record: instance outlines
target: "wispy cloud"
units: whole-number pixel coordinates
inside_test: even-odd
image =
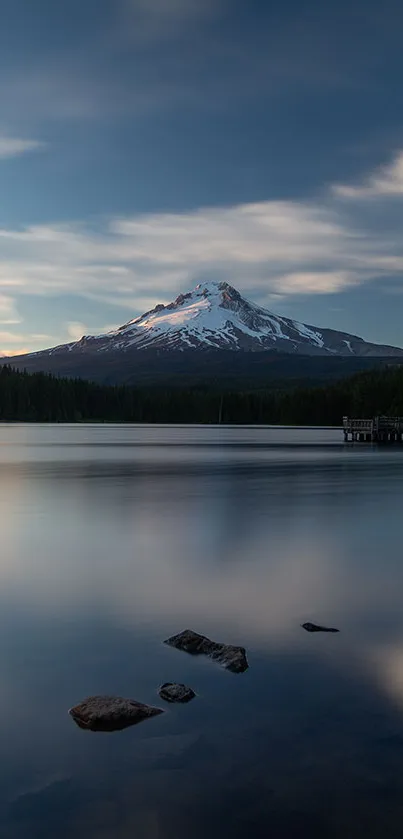
[[[164,37],[174,34],[183,29],[187,29],[191,25],[207,20],[217,15],[225,4],[225,0],[167,0],[131,0],[127,0],[123,5],[123,11],[131,16],[132,21],[140,28],[141,36],[145,33]]]
[[[360,183],[350,185],[346,184],[337,184],[333,186],[333,191],[335,195],[347,199],[360,199],[403,196],[403,151],[399,151],[394,158],[392,162],[379,168],[368,176]]]
[[[340,291],[362,280],[362,276],[352,271],[346,271],[332,270],[334,271],[313,272],[299,272],[287,274],[278,277],[276,281],[278,293],[283,296],[287,295],[310,294],[332,294]]]
[[[67,322],[67,333],[69,338],[74,341],[80,340],[81,337],[87,333],[87,329],[84,323],[73,321]]]
[[[43,341],[49,338],[50,336],[44,333],[40,333],[18,334],[11,331],[0,331],[0,342],[8,342],[15,343],[25,339],[37,341]]]
[[[10,356],[23,354],[27,352],[40,349],[53,343],[50,335],[43,333],[30,333],[7,331],[0,330],[0,356]]]
[[[44,142],[31,139],[26,139],[2,135],[0,135],[0,161],[9,158],[17,157],[30,152],[39,151],[43,150],[46,145]]]
[[[76,28],[79,38],[62,40],[62,47],[56,50],[49,44],[32,40],[29,51],[12,53],[8,57],[7,72],[0,80],[0,94],[3,124],[18,126],[41,126],[44,121],[64,120],[78,122],[121,117],[128,114],[145,115],[186,102],[187,106],[210,100],[212,88],[207,79],[208,96],[204,95],[206,76],[210,77],[212,62],[221,61],[225,48],[225,39],[221,31],[211,40],[206,24],[217,19],[229,5],[228,0],[114,0],[106,16],[101,8],[95,25],[91,22],[87,30],[80,13],[77,17]],[[237,69],[237,55],[232,57],[225,87],[227,96],[232,89],[233,75]],[[214,86],[218,90],[218,76],[214,72]],[[70,9],[71,23],[77,11]]]
[[[74,294],[127,306],[135,313],[161,300],[168,300],[175,294],[208,277],[221,277],[268,303],[271,295],[330,294],[379,276],[403,272],[403,244],[399,236],[392,237],[377,229],[355,225],[337,201],[332,208],[327,199],[324,203],[270,202],[201,209],[186,213],[165,213],[113,219],[102,228],[93,229],[81,224],[33,226],[21,230],[1,229],[0,288],[13,287],[13,294]]]
[[[16,309],[16,304],[15,300],[7,295],[0,293],[0,325],[15,325],[21,323],[21,319]]]
[[[272,11],[262,9],[255,26],[245,26],[242,5],[226,0],[116,0],[108,5],[108,15],[100,12],[95,24],[88,25],[78,11],[80,4],[69,10],[71,24],[77,14],[76,26],[65,27],[81,36],[72,42],[68,36],[60,49],[33,40],[30,49],[23,54],[18,51],[9,54],[7,72],[0,80],[0,96],[2,103],[2,117],[14,125],[40,125],[43,120],[87,121],[130,115],[142,116],[179,106],[210,111],[218,106],[227,109],[230,104],[239,110],[244,101],[256,101],[257,97],[278,97],[280,91],[299,89],[350,89],[361,76],[365,78],[373,51],[357,50],[357,38],[351,38],[350,49],[345,49],[346,27],[332,29],[332,39],[324,39],[319,20],[316,24],[317,37],[313,37],[303,18],[296,13],[291,20],[285,9],[284,19],[271,21]],[[343,48],[343,63],[338,59]]]
[[[66,325],[66,331],[69,339],[73,341],[79,341],[84,335],[93,334],[103,334],[116,329],[121,325],[118,323],[113,323],[103,324],[97,327],[98,328],[89,329],[87,325],[81,322],[75,321],[69,321]]]

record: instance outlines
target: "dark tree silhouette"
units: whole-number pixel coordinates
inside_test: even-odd
[[[378,414],[403,415],[403,368],[398,366],[363,372],[326,386],[308,388],[281,386],[257,390],[226,391],[224,398],[221,390],[213,387],[177,388],[113,386],[106,386],[79,379],[58,378],[49,374],[20,372],[6,365],[0,368],[0,421],[57,422],[102,421],[113,422],[217,423],[220,419],[222,423],[318,425],[340,425],[344,414],[357,417],[371,417]]]

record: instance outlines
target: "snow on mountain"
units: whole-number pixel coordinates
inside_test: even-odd
[[[199,283],[190,293],[179,295],[174,302],[164,305],[160,304],[150,311],[109,333],[95,336],[85,336],[78,342],[54,348],[44,352],[52,354],[68,351],[72,353],[83,352],[100,352],[139,350],[154,348],[164,350],[208,349],[223,349],[252,351],[275,350],[286,353],[310,355],[379,356],[403,356],[403,349],[382,346],[366,342],[359,337],[328,329],[321,329],[278,316],[256,305],[242,297],[240,293],[226,282]]]

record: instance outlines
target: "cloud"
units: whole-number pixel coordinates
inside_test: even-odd
[[[6,357],[8,358],[13,356],[17,356],[24,355],[32,351],[32,346],[20,346],[17,348],[10,349],[7,347],[0,347],[0,357]]]
[[[106,120],[129,114],[142,116],[180,106],[192,109],[214,110],[218,107],[239,109],[241,102],[256,101],[257,97],[278,97],[280,92],[296,89],[340,88],[345,89],[357,84],[360,76],[367,80],[366,70],[373,52],[357,49],[357,39],[350,34],[350,49],[346,50],[346,26],[332,28],[332,40],[324,39],[321,26],[329,27],[328,18],[307,28],[301,14],[275,16],[262,10],[261,21],[245,27],[242,9],[235,9],[232,0],[116,0],[99,6],[109,6],[107,15],[100,7],[96,20],[79,12],[79,4],[69,4],[69,25],[57,51],[42,39],[37,42],[33,31],[28,50],[16,49],[8,53],[7,72],[0,80],[0,97],[2,104],[2,117],[14,126],[41,125],[42,120],[59,121]]]
[[[171,25],[182,27],[202,21],[215,15],[223,4],[223,0],[168,0],[127,0],[124,8],[129,11],[137,24],[147,21],[154,33],[158,30],[162,35]]]
[[[25,330],[17,329],[4,329],[5,326],[12,327],[19,327],[22,321],[17,309],[16,300],[4,294],[0,293],[0,355],[16,355],[33,349],[38,349],[42,348],[44,342],[52,340],[51,336],[42,332],[32,332],[26,333]],[[30,347],[27,351],[26,346]]]
[[[67,322],[67,333],[69,337],[74,341],[78,341],[83,335],[87,334],[88,330],[84,324],[79,322]]]
[[[211,65],[222,64],[226,38],[221,30],[212,40],[205,24],[216,19],[229,4],[226,0],[115,0],[106,15],[101,8],[95,24],[92,16],[84,16],[75,9],[70,9],[70,29],[80,33],[80,38],[64,37],[60,49],[55,50],[48,44],[36,43],[34,32],[28,50],[14,51],[8,55],[7,72],[0,80],[0,98],[2,105],[2,119],[24,131],[33,126],[41,127],[44,121],[80,121],[102,120],[129,114],[144,115],[184,103],[191,106],[210,103],[211,89],[218,91],[220,75]],[[226,77],[225,96],[234,89],[233,74],[237,72],[237,56],[233,55]],[[76,27],[72,22],[77,14]]]
[[[250,265],[271,261],[299,262],[307,258],[325,258],[329,248],[333,249],[335,243],[344,233],[337,221],[327,209],[294,202],[284,202],[268,201],[255,204],[247,204],[226,208],[208,208],[185,214],[162,214],[115,221],[111,224],[111,232],[121,237],[123,250],[130,258],[175,265],[194,263],[199,267],[220,263],[231,263]]]
[[[267,201],[230,207],[204,208],[185,213],[163,213],[111,219],[107,224],[93,228],[82,224],[30,226],[22,230],[1,229],[0,290],[12,287],[14,295],[73,294],[127,307],[134,313],[147,309],[159,301],[163,302],[207,277],[224,279],[267,302],[271,295],[331,294],[375,277],[403,271],[403,244],[397,234],[394,238],[377,230],[356,228],[350,217],[328,204]],[[70,337],[77,337],[77,323],[70,326]]]
[[[25,339],[41,341],[48,339],[50,336],[46,334],[42,333],[26,334],[19,334],[8,331],[0,331],[0,342],[6,342],[15,343],[21,341],[21,339]]]
[[[218,19],[228,6],[228,0],[119,0],[115,4],[115,26],[109,31],[108,46],[111,54],[114,50],[124,50],[134,47],[142,52],[142,57],[136,52],[135,63],[146,61],[148,65],[148,73],[140,79],[144,91],[144,83],[157,75],[163,89],[167,78],[166,73],[169,72],[170,80],[173,81],[172,70],[175,77],[175,86],[179,89],[188,88],[186,76],[177,71],[185,60],[188,65],[189,74],[194,74],[190,58],[192,51],[195,62],[203,51],[205,55],[215,51],[215,47],[210,44],[205,30],[208,24]],[[160,50],[157,63],[142,51],[156,48]],[[176,47],[180,43],[182,47],[182,55],[177,52]],[[162,66],[166,72],[161,74],[157,68]],[[215,32],[214,42],[218,38]],[[188,48],[191,40],[191,51]]]
[[[14,299],[4,294],[0,294],[0,325],[13,325],[18,324],[22,321],[16,309],[16,304]]]
[[[390,164],[382,166],[372,174],[365,178],[361,184],[353,185],[349,185],[337,184],[333,186],[333,193],[341,198],[362,200],[360,199],[403,196],[403,151],[399,151]]]
[[[116,323],[107,323],[90,330],[84,323],[73,321],[69,321],[66,325],[66,329],[68,338],[74,341],[79,341],[84,335],[93,334],[103,334],[117,329],[122,324]]]
[[[278,277],[276,281],[277,289],[280,295],[295,294],[330,294],[338,292],[360,280],[360,276],[354,272],[340,271],[329,271],[325,272],[317,272],[293,273]]]
[[[102,230],[91,230],[82,225],[34,226],[19,230],[1,229],[0,290],[3,281],[14,286],[16,293],[26,292],[36,294],[68,292],[129,305],[136,309],[141,305],[165,300],[207,276],[219,276],[243,287],[284,294],[310,293],[314,290],[327,293],[356,280],[351,275],[349,255],[361,246],[355,238],[327,208],[289,202],[262,202],[255,204],[201,209],[186,213],[153,214],[113,220]]]
[[[23,354],[34,350],[43,348],[44,344],[49,346],[52,342],[52,336],[44,333],[18,333],[10,331],[0,331],[0,356],[10,356]]]
[[[45,143],[36,140],[5,136],[6,135],[0,135],[0,160],[17,157],[30,152],[43,150],[45,147]]]

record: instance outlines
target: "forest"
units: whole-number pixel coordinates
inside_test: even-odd
[[[49,374],[20,372],[4,364],[0,369],[0,420],[32,422],[129,422],[152,423],[218,423],[318,425],[341,425],[343,415],[358,417],[370,417],[381,414],[403,416],[403,367],[390,365],[383,368],[362,372],[325,386],[285,388],[268,386],[257,390],[242,389],[224,392],[210,387],[181,388],[112,386],[100,385],[81,379],[58,378]]]

